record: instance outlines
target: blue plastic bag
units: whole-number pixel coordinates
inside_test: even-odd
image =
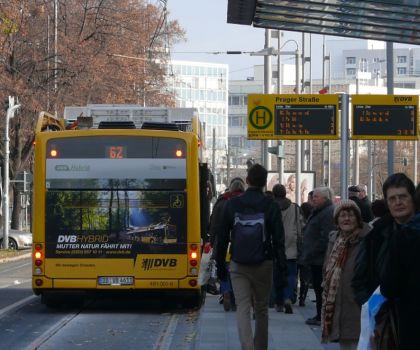
[[[383,304],[387,299],[382,295],[380,291],[380,287],[377,288],[365,304],[363,304],[361,311],[361,331],[359,339],[358,346],[357,350],[372,350],[371,339],[374,335],[375,323],[375,317]]]

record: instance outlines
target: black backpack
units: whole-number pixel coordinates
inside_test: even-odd
[[[231,259],[237,263],[246,264],[258,264],[265,260],[267,255],[267,247],[266,240],[267,238],[265,221],[266,217],[264,208],[268,205],[258,206],[246,206],[242,204],[241,212],[235,212],[234,217],[234,222],[231,237]]]

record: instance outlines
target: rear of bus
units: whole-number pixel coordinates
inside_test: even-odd
[[[177,292],[199,307],[202,300],[201,288],[197,284],[200,249],[199,169],[197,157],[198,139],[193,133],[149,130],[80,130],[37,133],[36,137],[34,205],[33,286],[35,294],[40,295],[46,304],[60,296],[78,292],[139,291]]]

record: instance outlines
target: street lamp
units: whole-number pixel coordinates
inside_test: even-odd
[[[15,115],[15,111],[20,108],[20,104],[15,105],[15,101],[14,98],[9,96],[9,107],[7,111],[5,127],[4,134],[4,183],[3,206],[4,229],[3,242],[3,248],[6,249],[8,248],[9,236],[9,177],[9,153],[10,155],[9,146],[9,141],[10,143],[9,134],[9,129],[10,121]]]

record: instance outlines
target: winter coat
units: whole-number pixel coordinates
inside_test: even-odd
[[[284,242],[284,231],[281,217],[281,213],[277,205],[272,198],[265,196],[261,189],[256,187],[249,187],[243,195],[233,198],[226,202],[222,218],[217,226],[216,253],[216,261],[219,278],[223,280],[225,270],[224,261],[230,239],[230,233],[234,223],[234,216],[235,212],[244,212],[244,208],[252,208],[257,212],[265,208],[264,212],[265,216],[266,246],[266,260],[274,260],[282,281],[280,282],[284,287],[287,283],[287,269]]]
[[[354,296],[351,287],[351,283],[353,276],[356,257],[363,239],[372,227],[365,223],[359,235],[359,239],[352,244],[348,251],[348,256],[344,266],[343,265],[340,281],[337,292],[334,311],[331,333],[329,337],[329,342],[348,340],[354,341],[358,340],[360,333],[360,309],[354,299]],[[340,231],[332,231],[329,237],[329,241],[324,266],[325,267],[335,242]]]
[[[389,240],[396,228],[393,218],[389,213],[375,222],[371,231],[367,234],[363,240],[356,259],[354,276],[351,284],[356,302],[361,306],[366,302],[379,285],[380,281],[380,277],[383,273],[383,269],[388,255],[389,244]]]
[[[232,192],[228,191],[220,195],[217,200],[213,208],[212,213],[210,218],[209,233],[209,239],[210,243],[214,248],[215,244],[215,241],[217,232],[216,231],[217,223],[221,220],[223,212],[223,211],[226,201],[232,198],[242,194],[243,192],[238,191]]]
[[[303,219],[300,211],[300,207],[286,198],[276,198],[275,201],[278,204],[282,214],[282,219],[285,235],[285,250],[287,259],[297,259],[298,255],[298,243],[301,239],[303,223]]]
[[[411,221],[401,227],[401,230],[397,232],[390,240],[390,254],[384,269],[384,273],[381,277],[381,293],[388,298],[392,298],[397,300],[397,307],[399,312],[400,324],[400,350],[420,349],[420,338],[418,334],[420,327],[420,220],[420,214],[417,214]]]
[[[371,207],[371,203],[368,197],[363,197],[365,198],[359,199],[358,205],[361,211],[362,219],[363,221],[367,223],[371,222],[374,218],[374,216]]]
[[[315,208],[312,212],[304,229],[303,237],[304,253],[303,251],[304,257],[303,261],[305,265],[313,265],[322,266],[323,264],[326,251],[329,239],[329,233],[335,229],[335,225],[333,219],[333,215],[334,207],[331,201],[327,200],[324,205],[319,208]]]

